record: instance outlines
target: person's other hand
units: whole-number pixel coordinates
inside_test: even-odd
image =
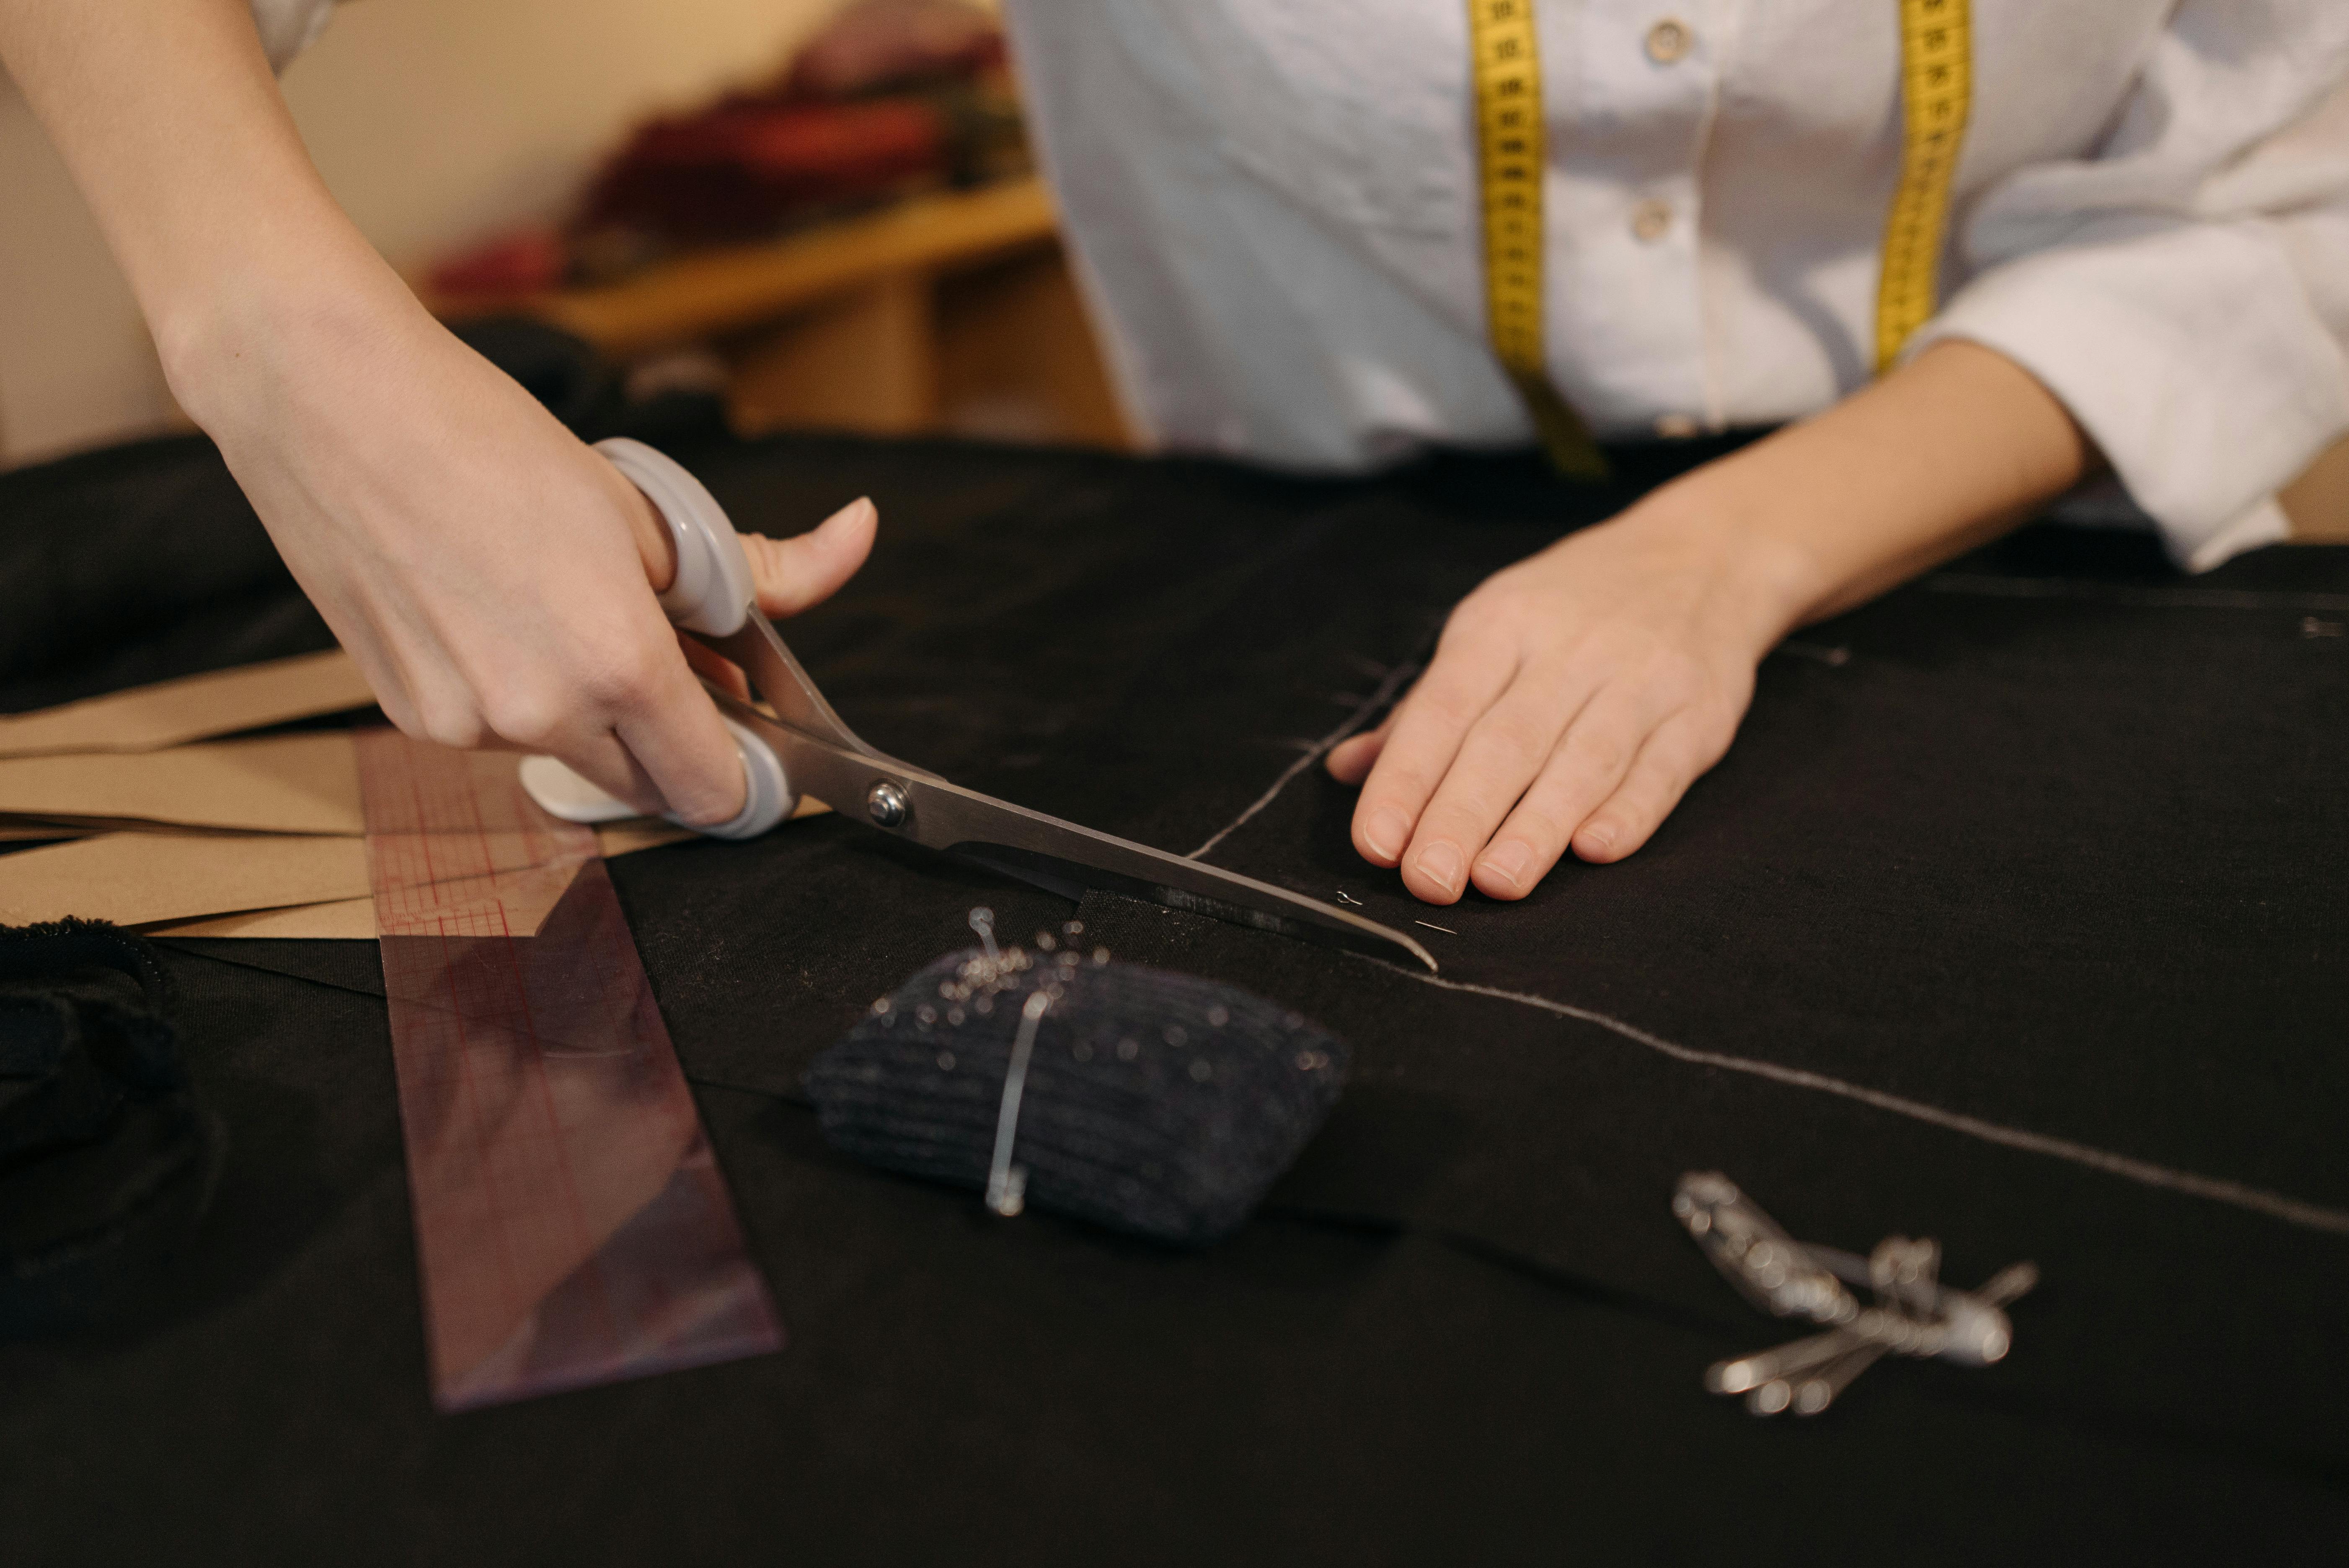
[[[218,444],[291,569],[403,732],[457,748],[502,743],[554,755],[605,789],[647,812],[669,810],[689,823],[722,822],[740,810],[746,786],[738,755],[654,597],[674,572],[672,545],[649,502],[602,457],[574,437],[514,382],[434,323],[393,280],[393,287],[266,303],[235,322],[213,322],[201,342],[176,342],[169,357],[175,393]],[[877,523],[872,504],[860,500],[794,540],[745,539],[761,605],[771,614],[792,614],[828,596],[864,562]]]
[[[1653,503],[1574,535],[1488,579],[1453,611],[1428,669],[1382,725],[1332,749],[1327,767],[1340,782],[1363,784],[1350,829],[1354,847],[1375,865],[1401,868],[1405,887],[1421,901],[1450,904],[1473,883],[1487,896],[1512,901],[1527,895],[1569,848],[1586,861],[1619,861],[1643,845],[1694,780],[1723,755],[1750,702],[1758,661],[1791,624],[1784,598],[1719,527]]]

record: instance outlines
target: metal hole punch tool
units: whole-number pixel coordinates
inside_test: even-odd
[[[1888,1353],[1982,1367],[2002,1360],[2013,1346],[2012,1328],[2003,1308],[2036,1285],[2039,1271],[2029,1262],[2013,1264],[1971,1293],[1939,1283],[1940,1247],[1936,1242],[1889,1236],[1868,1258],[1794,1240],[1733,1183],[1716,1171],[1684,1174],[1673,1197],[1672,1211],[1713,1264],[1751,1304],[1776,1317],[1804,1317],[1828,1328],[1779,1346],[1715,1363],[1704,1374],[1708,1392],[1743,1397],[1755,1415],[1819,1415],[1865,1370]],[[1863,1308],[1847,1286],[1870,1286],[1876,1304]]]
[[[1434,958],[1411,936],[1281,888],[1060,820],[965,789],[868,746],[842,721],[758,606],[747,557],[725,512],[699,481],[669,458],[636,441],[615,438],[596,448],[655,504],[677,546],[677,575],[660,601],[672,623],[740,666],[770,712],[712,690],[741,757],[749,789],[745,807],[734,820],[699,830],[722,839],[756,837],[784,819],[804,792],[873,830],[982,865],[1075,901],[1089,890],[1110,891],[1276,933],[1389,958],[1403,955],[1434,971]],[[527,758],[521,780],[533,798],[551,813],[574,822],[609,820],[633,812],[552,758]]]

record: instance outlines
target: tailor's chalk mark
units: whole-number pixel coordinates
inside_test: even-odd
[[[1757,1077],[1787,1087],[1832,1095],[1987,1142],[2050,1157],[2153,1188],[2180,1192],[2269,1216],[2297,1227],[2349,1237],[2349,1212],[2226,1180],[2165,1166],[2058,1137],[2011,1127],[1805,1069],[1682,1046],[1599,1012],[1545,997],[1412,970],[1367,954],[1351,955],[1437,988],[1513,1003],[1595,1026],[1680,1062]]]
[[[1361,700],[1343,723],[1322,738],[1279,775],[1266,792],[1185,858],[1199,860],[1241,826],[1269,806],[1298,776],[1362,725],[1369,717],[1393,696],[1418,670],[1418,665],[1406,663],[1389,672],[1377,689]]]

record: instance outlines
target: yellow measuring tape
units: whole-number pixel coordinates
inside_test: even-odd
[[[1900,176],[1885,227],[1877,315],[1876,369],[1888,370],[1910,335],[1935,312],[1939,299],[1939,264],[1946,236],[1951,183],[1970,112],[1971,50],[1969,0],[1900,0],[1904,144]]]
[[[1468,0],[1481,170],[1489,332],[1496,355],[1524,397],[1548,457],[1561,472],[1584,479],[1604,479],[1609,471],[1604,458],[1582,420],[1555,390],[1545,367],[1543,314],[1544,236],[1542,191],[1545,134],[1533,0]]]
[[[1546,451],[1562,473],[1603,479],[1608,468],[1586,425],[1557,392],[1546,371],[1543,325],[1542,177],[1546,161],[1535,0],[1468,0],[1481,173],[1489,332],[1496,355],[1526,401]],[[1939,263],[1946,236],[1951,187],[1971,108],[1970,0],[1900,0],[1904,143],[1900,176],[1885,228],[1877,318],[1876,368],[1881,373],[1939,304]]]

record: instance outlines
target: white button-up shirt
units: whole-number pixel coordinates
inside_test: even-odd
[[[1135,419],[1156,444],[1316,469],[1362,469],[1433,443],[1490,447],[1529,440],[1530,421],[1488,346],[1464,0],[1007,0],[1032,120],[1117,377]],[[2273,495],[2349,425],[2349,0],[1972,0],[1974,100],[1955,182],[1941,309],[1911,345],[1963,336],[2016,360],[2064,400],[2183,563],[2206,565],[2285,531]],[[1602,437],[1671,435],[1783,421],[1820,410],[1869,378],[1881,237],[1902,150],[1897,0],[1538,0],[1547,127],[1545,340],[1551,378]]]

